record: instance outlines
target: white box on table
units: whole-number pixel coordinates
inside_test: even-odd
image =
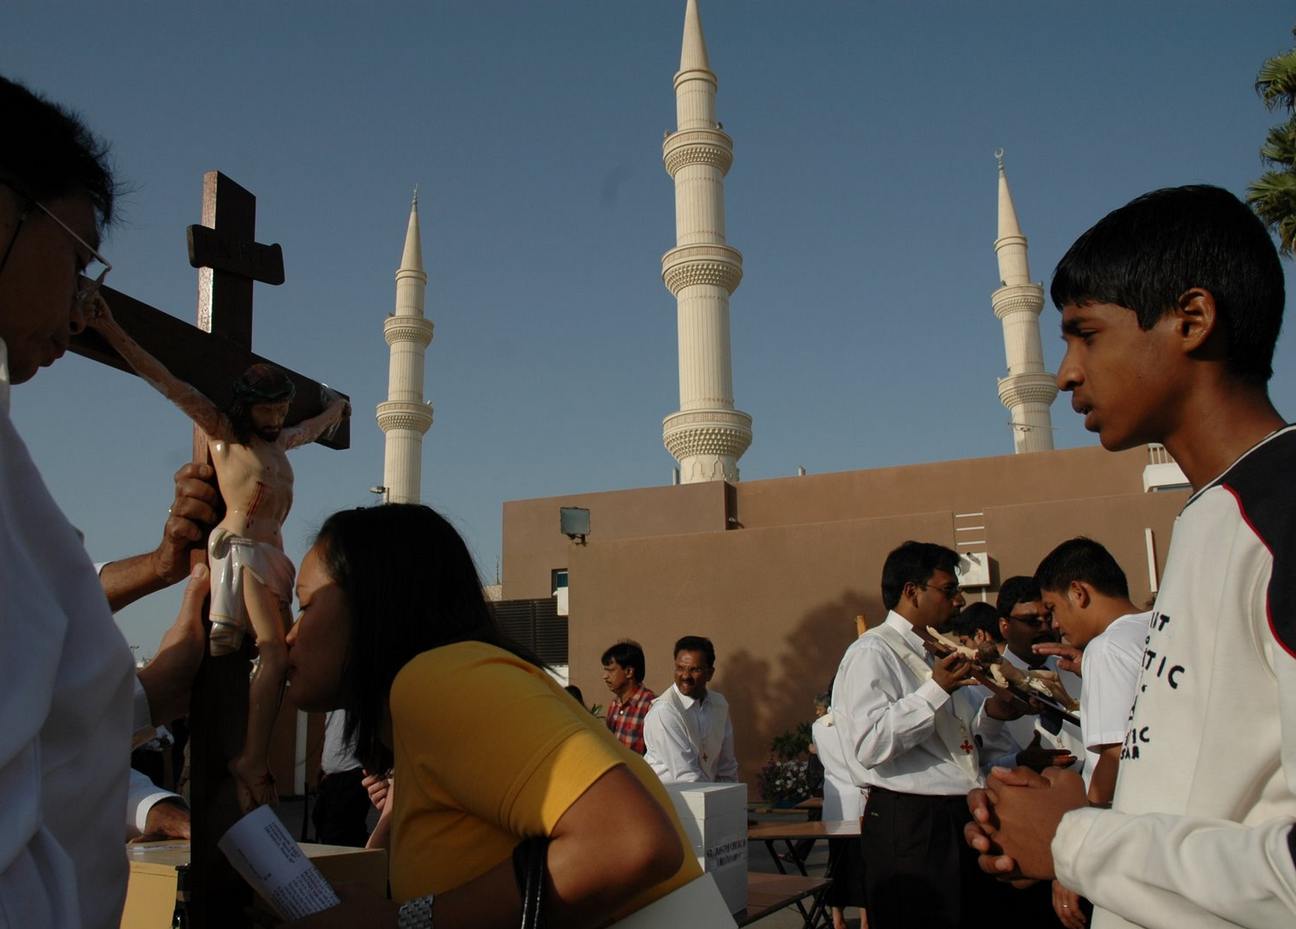
[[[704,872],[714,877],[731,912],[737,912],[747,906],[747,785],[731,783],[677,783],[665,785],[692,845],[694,853]]]

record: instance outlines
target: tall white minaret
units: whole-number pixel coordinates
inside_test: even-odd
[[[417,503],[420,499],[422,439],[433,421],[433,408],[423,400],[425,350],[433,338],[434,325],[423,316],[427,275],[423,268],[416,187],[413,199],[401,263],[396,273],[396,311],[384,321],[384,337],[390,348],[388,400],[377,405],[377,421],[385,436],[384,481],[386,503]]]
[[[676,246],[662,257],[662,279],[677,301],[680,409],[663,420],[663,442],[678,461],[682,483],[739,479],[738,460],[752,442],[751,416],[734,408],[729,326],[729,298],[742,278],[742,255],[725,241],[724,177],[732,162],[732,141],[715,119],[716,76],[710,69],[696,0],[687,0],[680,67],[674,79],[678,130],[668,133],[663,144],[663,161],[675,184]]]
[[[998,396],[1009,412],[1015,453],[1052,450],[1053,442],[1050,407],[1057,393],[1054,375],[1045,371],[1039,325],[1039,318],[1044,302],[1043,287],[1030,280],[1026,238],[1021,232],[1005,173],[1003,153],[1001,149],[995,152],[998,165],[998,235],[994,245],[997,256],[1001,285],[992,295],[993,312],[1002,321],[1008,376],[998,379]]]

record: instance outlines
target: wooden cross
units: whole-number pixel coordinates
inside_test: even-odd
[[[200,271],[196,327],[105,286],[105,297],[122,327],[179,378],[196,387],[221,409],[228,407],[235,379],[251,364],[267,360],[251,353],[253,281],[280,285],[284,280],[281,246],[255,243],[255,196],[222,174],[215,171],[204,173],[202,225],[188,227],[189,263]],[[246,737],[250,635],[241,653],[215,658],[206,654],[194,683],[190,712],[191,858],[189,877],[191,925],[196,929],[222,929],[246,925],[251,892],[217,848],[216,842],[241,814],[227,762],[239,753]],[[284,368],[297,387],[287,420],[291,425],[324,410],[320,384]],[[92,330],[73,338],[72,351],[133,374],[131,367]],[[349,447],[349,419],[345,419],[320,443],[339,450]],[[206,436],[195,426],[193,436],[194,461],[209,462]],[[205,546],[191,551],[191,564],[206,561]]]

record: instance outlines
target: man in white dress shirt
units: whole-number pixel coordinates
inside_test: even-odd
[[[955,572],[959,555],[945,546],[908,541],[889,554],[882,571],[882,599],[889,612],[883,623],[856,640],[846,651],[833,684],[833,716],[851,778],[857,787],[870,789],[863,824],[864,869],[869,929],[943,929],[979,925],[1000,896],[993,882],[981,875],[961,839],[968,814],[964,797],[980,780],[974,731],[978,708],[957,692],[972,681],[970,662],[956,653],[933,663],[929,660],[916,630],[945,624],[964,604]]]
[[[689,782],[735,782],[738,768],[734,751],[733,731],[727,703],[721,694],[707,689],[715,669],[715,650],[709,639],[698,636],[685,636],[676,642],[674,650],[674,683],[652,703],[644,722],[645,760],[664,783]]]
[[[100,228],[111,216],[114,183],[104,163],[104,147],[75,118],[10,81],[0,78],[0,292],[0,592],[0,640],[12,646],[0,650],[0,678],[5,682],[0,721],[0,926],[117,927],[128,873],[123,846],[130,741],[139,721],[174,719],[172,697],[181,696],[185,686],[158,680],[194,629],[201,642],[200,591],[185,595],[191,621],[171,628],[159,649],[160,667],[139,684],[125,640],[113,622],[105,595],[79,536],[52,499],[8,415],[10,385],[23,383],[64,354],[72,334],[84,326],[83,308],[108,270],[97,252]],[[95,262],[101,269],[84,285],[78,276]]]

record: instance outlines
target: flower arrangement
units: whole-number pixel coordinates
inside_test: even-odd
[[[759,788],[764,802],[794,804],[811,796],[816,789],[809,759],[809,748],[811,741],[810,723],[803,723],[773,738],[771,745],[771,759],[761,768],[759,776]]]
[[[793,803],[806,799],[811,793],[807,760],[771,760],[761,767],[759,778],[759,786],[762,798],[767,802],[772,803],[786,802]]]

